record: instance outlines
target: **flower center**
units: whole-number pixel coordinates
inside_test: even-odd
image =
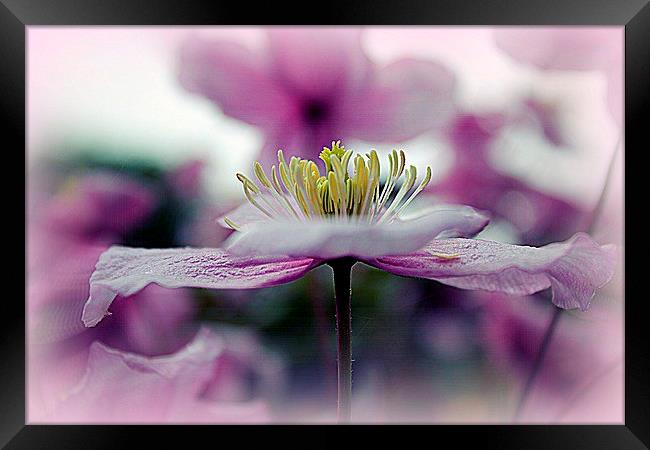
[[[320,122],[327,117],[329,112],[327,104],[322,101],[318,100],[310,100],[304,104],[303,109],[303,113],[305,121],[310,124],[314,124]]]
[[[393,150],[388,157],[389,162],[386,182],[380,187],[381,169],[377,153],[374,149],[365,155],[354,155],[353,150],[346,150],[340,141],[335,141],[330,148],[324,147],[319,157],[325,165],[323,175],[314,161],[293,157],[286,163],[282,150],[278,150],[278,165],[271,168],[270,179],[259,163],[255,161],[254,170],[258,183],[238,172],[237,177],[243,186],[244,193],[250,203],[271,219],[289,219],[301,221],[323,218],[363,221],[367,223],[380,223],[393,221],[428,184],[431,178],[431,169],[427,166],[425,176],[418,186],[414,189],[417,178],[417,169],[412,165],[406,168],[404,151]],[[240,227],[229,219],[224,219],[234,230]],[[348,172],[351,161],[354,168],[352,175]],[[401,185],[395,194],[396,185]]]

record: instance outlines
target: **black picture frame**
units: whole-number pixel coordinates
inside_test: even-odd
[[[625,211],[636,193],[641,193],[637,209],[643,210],[643,189],[631,187],[635,181],[643,180],[643,164],[632,164],[628,158],[642,157],[648,150],[646,114],[650,100],[650,8],[647,0],[456,0],[420,2],[410,1],[362,4],[332,0],[318,4],[310,3],[302,15],[294,9],[291,16],[274,1],[254,6],[247,2],[229,2],[106,0],[0,0],[0,55],[3,61],[0,76],[0,95],[5,163],[7,168],[26,167],[24,155],[17,150],[25,150],[25,59],[26,27],[34,25],[107,25],[342,24],[394,25],[401,24],[430,25],[616,25],[625,27]],[[12,448],[133,448],[136,437],[153,446],[160,442],[196,442],[199,437],[216,446],[228,434],[236,432],[240,445],[252,437],[264,438],[279,431],[290,431],[296,446],[310,445],[309,439],[318,436],[320,445],[340,445],[340,436],[352,431],[383,440],[404,427],[331,427],[323,434],[318,427],[254,427],[255,433],[241,427],[183,426],[59,426],[25,425],[25,308],[20,295],[12,295],[14,290],[5,290],[3,302],[0,384],[1,393],[0,444]],[[650,394],[647,381],[649,355],[646,319],[639,309],[647,296],[631,294],[640,277],[634,272],[644,267],[626,262],[642,251],[629,244],[625,248],[626,298],[631,298],[625,310],[625,425],[543,426],[508,425],[498,426],[409,426],[408,435],[416,431],[431,444],[449,442],[455,446],[471,441],[482,447],[544,449],[635,449],[650,446]],[[2,190],[8,216],[26,206],[11,183]],[[14,264],[27,252],[18,248],[6,266],[17,274],[5,272],[5,284],[20,278],[20,271],[27,278],[26,265]],[[626,242],[632,242],[645,231],[634,229],[643,225],[642,213],[626,221]],[[6,231],[5,238],[25,233],[25,223],[14,219],[6,220],[16,228]],[[399,438],[401,443],[418,442]],[[17,204],[6,205],[10,199]]]

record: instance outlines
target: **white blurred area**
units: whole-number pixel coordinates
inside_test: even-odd
[[[182,39],[193,31],[179,28],[125,28],[119,27],[75,28],[29,27],[28,34],[28,160],[32,164],[53,142],[104,143],[121,158],[150,158],[170,165],[195,157],[206,160],[205,185],[213,193],[240,189],[233,175],[237,170],[247,169],[262,141],[260,133],[253,127],[225,116],[207,100],[187,93],[177,82],[177,47]]]
[[[31,164],[41,153],[50,151],[52,142],[107,143],[123,158],[148,157],[170,164],[192,157],[200,157],[207,162],[204,181],[209,193],[223,197],[239,196],[240,187],[233,174],[237,171],[250,171],[252,161],[262,144],[262,135],[253,127],[225,116],[208,100],[185,92],[177,82],[177,49],[180,42],[191,33],[201,33],[241,42],[254,47],[265,44],[264,30],[260,28],[219,27],[207,29],[175,27],[28,27],[28,160]],[[370,27],[365,30],[363,43],[370,57],[380,65],[405,57],[413,57],[438,60],[455,72],[458,84],[457,98],[460,109],[466,112],[504,111],[528,95],[556,109],[571,139],[572,151],[554,148],[527,129],[511,128],[493,146],[494,165],[505,173],[515,175],[541,190],[568,197],[587,207],[594,204],[600,192],[611,154],[621,133],[605,107],[604,76],[596,72],[544,72],[519,63],[497,49],[492,38],[493,27]],[[399,146],[408,150],[410,159],[416,164],[432,163],[435,182],[451,164],[453,156],[440,137],[426,134]],[[393,145],[351,142],[350,147],[361,150],[367,145],[373,145],[382,153],[389,151]]]

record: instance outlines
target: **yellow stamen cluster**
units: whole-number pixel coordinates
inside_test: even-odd
[[[340,218],[377,223],[389,222],[397,217],[426,186],[431,178],[431,169],[427,166],[425,176],[418,186],[411,192],[416,183],[417,171],[413,165],[406,168],[405,152],[393,150],[388,156],[389,164],[387,179],[382,188],[380,184],[380,162],[376,151],[372,150],[364,156],[360,155],[353,156],[353,150],[346,150],[340,141],[335,141],[330,148],[325,147],[319,156],[326,168],[323,175],[314,161],[293,157],[286,163],[282,150],[278,150],[278,166],[272,165],[270,179],[259,163],[255,161],[254,172],[258,183],[238,172],[237,177],[243,186],[244,193],[250,203],[271,219],[288,218],[301,221],[322,218]],[[226,223],[235,230],[239,226],[226,218]],[[393,192],[401,178],[401,185],[394,197]],[[354,174],[349,175],[349,166],[352,161]]]

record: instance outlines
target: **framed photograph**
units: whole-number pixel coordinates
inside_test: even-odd
[[[254,437],[298,430],[311,434],[328,424],[334,446],[347,431],[386,436],[404,427],[458,441],[506,448],[646,448],[650,443],[647,341],[642,315],[624,301],[631,296],[628,234],[643,218],[624,221],[627,200],[638,191],[626,184],[643,164],[630,164],[628,147],[647,146],[642,118],[648,103],[650,11],[646,1],[546,1],[441,2],[387,8],[326,5],[293,20],[250,5],[55,1],[4,1],[0,15],[5,73],[1,80],[7,155],[25,166],[24,226],[24,303],[13,300],[4,326],[1,442],[9,448],[112,448],[136,438],[163,440],[229,433]]]

